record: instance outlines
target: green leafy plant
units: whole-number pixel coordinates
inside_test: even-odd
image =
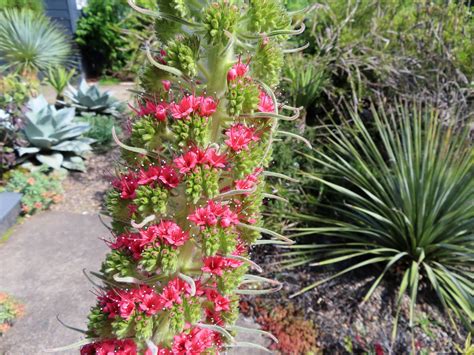
[[[79,119],[80,121],[85,122],[90,125],[90,129],[83,135],[90,138],[95,140],[95,142],[93,146],[95,151],[105,151],[109,149],[113,139],[112,131],[114,127],[117,134],[120,134],[121,131],[117,124],[118,122],[116,118],[112,116],[99,115],[87,114],[83,114]]]
[[[455,344],[455,347],[458,352],[463,355],[473,355],[474,353],[474,344],[472,344],[472,332],[469,332],[467,337],[466,338],[464,345],[461,346],[457,344]]]
[[[350,118],[352,125],[336,126],[327,129],[330,145],[315,155],[306,157],[326,169],[326,175],[317,175],[310,172],[302,173],[308,178],[325,185],[335,194],[329,209],[333,212],[332,217],[320,215],[296,215],[310,226],[294,229],[294,238],[309,237],[311,243],[297,245],[287,255],[290,259],[284,262],[316,265],[320,266],[344,262],[350,265],[330,277],[305,287],[293,296],[301,294],[321,284],[353,270],[375,264],[382,265],[383,270],[373,283],[365,297],[369,298],[386,273],[394,272],[397,267],[404,271],[397,297],[397,320],[400,310],[402,297],[408,291],[410,296],[409,325],[413,326],[416,300],[421,284],[427,282],[444,307],[468,323],[473,316],[472,301],[473,289],[472,285],[473,243],[471,236],[474,220],[474,206],[472,202],[474,188],[472,151],[466,139],[466,130],[457,127],[455,116],[441,121],[438,110],[413,104],[398,104],[389,114],[381,108],[372,110],[376,130],[371,134],[360,115],[351,111]],[[325,237],[326,243],[317,242]]]
[[[50,84],[56,92],[56,100],[64,100],[63,94],[71,79],[75,73],[75,69],[69,70],[61,66],[57,66],[48,68],[48,74],[46,78],[46,82]]]
[[[96,85],[88,85],[86,81],[82,80],[77,90],[70,85],[68,89],[65,91],[65,95],[70,101],[72,105],[80,111],[85,112],[92,112],[100,114],[105,114],[118,115],[121,108],[121,103],[112,96],[106,91],[102,93]]]
[[[94,140],[80,136],[90,129],[89,125],[85,123],[77,123],[73,122],[75,115],[75,108],[66,108],[58,110],[53,105],[49,105],[43,96],[39,96],[38,98],[32,99],[28,102],[28,112],[26,112],[26,121],[24,129],[25,135],[31,146],[17,148],[20,156],[27,154],[34,156],[38,161],[58,170],[61,166],[67,169],[85,171],[84,162],[82,156],[91,149],[90,145]]]
[[[39,169],[32,171],[25,169],[16,169],[9,172],[9,178],[5,188],[6,191],[18,192],[22,194],[21,204],[23,213],[27,215],[32,215],[42,210],[46,210],[53,204],[61,201],[63,192],[61,181],[66,177],[64,173],[56,170],[48,174],[49,166],[44,166]]]
[[[0,336],[4,335],[11,327],[15,319],[23,316],[24,312],[24,306],[22,305],[7,294],[2,292],[0,295]]]
[[[124,18],[129,10],[125,0],[90,0],[84,9],[83,16],[78,20],[76,32],[76,41],[80,48],[83,58],[85,58],[85,69],[89,76],[97,77],[103,74],[111,74],[118,73],[126,63],[128,57],[126,51],[120,50],[126,46],[126,42],[120,32],[120,28],[119,24]]]
[[[22,9],[29,9],[37,13],[43,13],[44,9],[43,2],[42,0],[0,0],[0,11],[5,9],[9,9],[14,8],[19,10]]]
[[[34,80],[39,71],[46,71],[48,67],[62,65],[70,59],[71,51],[71,47],[64,32],[56,26],[45,16],[26,9],[19,10],[13,9],[8,9],[0,12],[0,57],[4,63],[4,67],[15,71],[30,80]]]

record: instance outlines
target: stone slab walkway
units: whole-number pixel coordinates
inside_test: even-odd
[[[65,328],[56,319],[57,314],[66,324],[82,329],[86,328],[87,315],[96,298],[90,291],[92,287],[83,274],[81,269],[98,270],[107,250],[105,243],[98,238],[108,237],[108,231],[100,222],[97,215],[87,215],[61,211],[53,212],[49,211],[33,216],[17,227],[8,241],[0,246],[0,291],[7,292],[26,305],[26,312],[0,340],[0,355],[27,355],[45,354],[44,350],[71,344],[83,339],[81,334]],[[264,343],[261,337],[248,333],[238,337],[238,341]],[[264,354],[258,350],[241,348],[233,351],[232,354]],[[239,324],[246,327],[258,327],[251,319],[240,319]],[[68,350],[60,354],[78,354],[78,350]]]

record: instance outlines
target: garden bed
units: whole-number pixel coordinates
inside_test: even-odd
[[[306,267],[287,271],[273,271],[263,276],[276,279],[284,284],[283,288],[280,292],[260,298],[246,297],[240,305],[245,313],[254,317],[263,329],[275,330],[266,314],[274,315],[283,309],[295,309],[287,315],[291,320],[285,319],[286,327],[280,329],[280,334],[274,334],[284,340],[292,333],[291,327],[296,327],[304,320],[314,323],[315,344],[309,342],[306,347],[314,346],[321,351],[331,354],[352,352],[357,353],[389,353],[391,346],[391,336],[394,317],[394,305],[400,280],[386,278],[379,286],[369,300],[363,304],[362,299],[376,276],[381,272],[374,267],[351,273],[323,284],[299,296],[290,299],[289,296],[306,286],[330,276],[334,271]],[[436,300],[420,291],[415,319],[414,336],[417,351],[428,353],[456,353],[455,344],[463,344],[466,335],[461,325],[457,325],[459,332],[452,325],[448,316],[441,311]],[[405,353],[410,351],[412,344],[411,332],[408,326],[408,297],[404,298],[398,328],[397,340],[391,351],[398,353]],[[276,248],[259,246],[253,250],[253,259],[260,265],[268,265],[279,260],[279,252]],[[305,335],[298,332],[293,338],[294,344],[306,341]]]

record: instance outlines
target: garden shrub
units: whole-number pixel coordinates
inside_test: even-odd
[[[81,354],[99,354],[105,350],[119,353],[146,354],[209,353],[242,346],[262,349],[260,345],[234,342],[235,333],[242,329],[234,325],[238,315],[239,294],[261,294],[278,291],[282,287],[278,282],[248,273],[251,268],[260,269],[249,258],[249,246],[257,244],[288,244],[293,242],[280,234],[264,228],[261,211],[263,198],[279,198],[266,192],[265,177],[276,175],[268,170],[274,139],[288,136],[277,128],[279,120],[295,120],[299,114],[298,109],[278,103],[271,87],[262,80],[268,80],[276,87],[284,43],[292,35],[298,35],[301,24],[288,14],[279,0],[255,0],[236,4],[220,0],[198,7],[197,2],[159,1],[159,34],[161,41],[144,45],[149,62],[139,79],[143,91],[138,94],[130,125],[130,135],[123,143],[114,137],[122,149],[123,164],[117,167],[118,176],[107,196],[107,209],[112,218],[112,236],[108,244],[111,249],[96,276],[104,282],[98,292],[98,302],[89,315],[87,336],[90,343],[82,347]],[[157,15],[138,6],[132,0],[131,5],[142,14]],[[272,63],[272,73],[261,71],[262,63]],[[252,331],[269,336],[265,331]],[[280,178],[288,178],[282,174],[275,174]],[[293,134],[292,139],[303,139]]]
[[[61,202],[63,191],[61,182],[65,176],[64,172],[56,171],[48,173],[48,167],[40,167],[42,168],[32,171],[25,169],[19,168],[9,171],[6,176],[7,182],[4,188],[5,191],[22,193],[21,206],[22,212],[27,215],[32,215],[37,212],[48,209],[54,203]]]
[[[0,336],[4,335],[11,327],[13,324],[14,320],[24,315],[24,306],[19,303],[6,293],[0,293]]]
[[[103,74],[109,74],[118,73],[127,61],[127,54],[121,49],[126,46],[126,42],[120,34],[119,24],[124,18],[128,10],[125,0],[90,0],[87,5],[83,10],[83,16],[78,20],[76,31],[76,42],[79,46],[84,61],[86,73],[91,77],[97,77]]]
[[[28,144],[22,132],[24,125],[22,108],[29,97],[36,94],[38,87],[37,82],[33,81],[26,81],[22,79],[20,75],[14,74],[10,74],[0,78],[0,180],[4,171],[9,169],[21,162],[21,160],[15,152],[15,147],[22,147]]]
[[[0,0],[0,11],[5,9],[9,9],[13,8],[18,9],[29,9],[37,13],[43,13],[44,9],[43,2],[43,0]]]
[[[474,55],[473,41],[474,23],[470,7],[461,2],[451,1],[446,2],[436,1],[412,0],[400,2],[395,0],[372,1],[368,0],[348,2],[344,0],[318,2],[318,10],[313,12],[306,22],[308,29],[302,37],[298,39],[298,44],[308,43],[309,47],[305,51],[308,64],[314,66],[327,79],[322,89],[315,93],[313,99],[306,108],[309,113],[307,123],[315,125],[326,121],[328,113],[336,113],[344,100],[355,103],[362,109],[368,99],[372,99],[382,95],[390,102],[396,97],[415,97],[422,101],[429,101],[437,107],[449,110],[450,104],[453,100],[463,102],[469,95],[469,86],[474,74],[472,63]],[[286,60],[287,70],[298,72],[300,63]],[[291,90],[283,86],[291,100],[292,95]]]
[[[380,274],[373,282],[364,299],[368,299],[385,275],[401,270],[402,275],[396,303],[396,323],[399,315],[403,294],[408,293],[410,298],[409,323],[413,327],[416,300],[421,288],[429,289],[438,299],[447,312],[463,320],[468,328],[473,317],[472,300],[472,286],[473,242],[470,236],[473,226],[474,206],[472,202],[474,188],[472,152],[468,139],[468,127],[462,127],[463,117],[452,116],[442,122],[439,110],[419,103],[399,103],[388,112],[380,105],[371,111],[376,125],[371,131],[360,115],[352,110],[347,121],[352,123],[324,129],[330,136],[331,145],[306,157],[327,170],[322,175],[309,171],[301,173],[306,177],[326,186],[333,194],[329,204],[324,205],[329,214],[315,213],[297,216],[305,225],[291,229],[294,237],[305,241],[286,254],[292,261],[321,266],[342,263],[342,270],[325,279],[305,287],[295,295],[301,294],[323,283],[355,269],[377,265],[382,267]],[[396,334],[396,325],[393,332],[393,340]]]

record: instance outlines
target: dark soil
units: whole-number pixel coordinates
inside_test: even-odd
[[[87,172],[70,172],[62,184],[65,191],[63,201],[57,205],[53,205],[51,209],[57,211],[64,211],[85,214],[92,214],[96,215],[101,209],[106,191],[108,190],[114,175],[114,167],[119,159],[120,151],[115,147],[103,154],[91,153],[86,162]]]
[[[279,280],[285,285],[280,292],[257,299],[248,297],[244,300],[243,308],[258,320],[258,315],[254,311],[264,308],[272,310],[280,306],[295,308],[306,320],[312,320],[317,331],[316,347],[329,354],[356,353],[397,354],[411,352],[413,344],[418,352],[456,353],[454,344],[464,344],[466,333],[459,324],[453,325],[448,316],[441,309],[431,293],[423,289],[419,294],[414,327],[410,330],[408,324],[408,295],[403,300],[396,341],[392,344],[391,337],[394,318],[396,298],[400,281],[397,277],[384,279],[367,302],[361,302],[375,278],[379,275],[381,270],[371,267],[339,277],[290,300],[289,296],[306,286],[333,274],[335,270],[326,270],[316,267],[304,267],[292,270],[282,271],[274,269],[264,276]],[[252,259],[264,268],[277,260],[281,249],[267,246],[254,248]],[[264,329],[268,326],[261,324]]]

